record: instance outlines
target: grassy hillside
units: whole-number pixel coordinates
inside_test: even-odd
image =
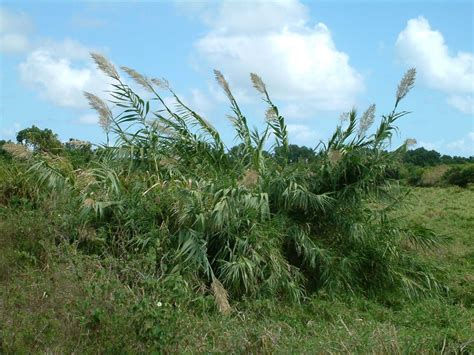
[[[249,75],[253,85],[267,107],[263,130],[251,129],[222,73],[215,71],[216,79],[229,100],[238,147],[229,149],[213,126],[179,99],[166,81],[149,78],[127,67],[120,68],[138,85],[154,96],[146,102],[123,80],[114,65],[100,54],[91,54],[99,68],[112,79],[113,107],[92,93],[84,93],[90,104],[97,111],[108,142],[93,152],[84,148],[83,141],[59,142],[52,132],[34,127],[21,131],[17,144],[6,142],[0,162],[1,332],[2,352],[72,352],[83,353],[216,351],[265,352],[468,352],[472,347],[472,257],[472,206],[471,190],[417,190],[407,199],[407,190],[394,179],[394,169],[408,147],[410,139],[394,150],[388,149],[397,124],[408,112],[401,109],[401,102],[415,83],[416,69],[409,69],[398,85],[392,110],[376,119],[375,103],[360,115],[355,109],[344,115],[331,137],[314,148],[314,159],[308,163],[292,161],[286,121],[272,101],[263,80],[256,74]],[[175,106],[170,108],[164,95],[174,96]]]
[[[327,352],[393,353],[414,352],[468,353],[474,351],[474,235],[474,190],[459,188],[422,188],[413,190],[408,205],[395,213],[408,222],[417,221],[445,237],[445,244],[433,252],[420,253],[423,259],[439,267],[439,274],[450,290],[445,296],[410,299],[386,296],[381,300],[347,294],[336,296],[320,292],[298,304],[276,299],[244,299],[234,302],[231,314],[223,315],[216,310],[212,296],[202,290],[190,290],[186,279],[160,281],[140,278],[130,259],[126,264],[118,264],[115,259],[84,253],[74,244],[60,241],[61,223],[68,223],[48,209],[16,208],[0,208],[0,246],[2,253],[0,265],[0,353],[29,352],[73,352],[80,353],[149,351],[156,348],[163,351],[310,352]],[[129,286],[129,278],[136,277],[136,285]]]

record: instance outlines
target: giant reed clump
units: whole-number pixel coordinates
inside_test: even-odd
[[[232,113],[229,117],[239,144],[239,154],[230,154],[216,129],[204,118],[183,102],[164,79],[149,78],[130,68],[122,67],[132,80],[152,95],[152,100],[145,100],[138,95],[104,56],[93,54],[98,67],[113,80],[109,105],[94,94],[85,93],[91,105],[98,111],[107,136],[114,139],[114,146],[104,146],[102,155],[93,161],[87,169],[74,172],[57,168],[47,175],[48,164],[39,162],[31,167],[41,183],[50,178],[49,187],[61,187],[80,208],[80,223],[101,233],[104,249],[119,257],[142,254],[151,255],[148,266],[142,270],[159,279],[179,274],[198,287],[205,287],[214,294],[221,310],[228,313],[227,295],[232,298],[248,295],[287,297],[296,301],[314,291],[362,293],[368,295],[378,295],[386,291],[402,292],[411,297],[428,292],[436,291],[439,287],[429,267],[419,262],[413,252],[414,247],[431,247],[437,244],[433,235],[420,228],[406,228],[390,217],[390,211],[401,203],[401,192],[397,183],[387,178],[389,170],[406,148],[405,143],[393,151],[388,150],[391,138],[396,130],[396,121],[409,112],[398,110],[401,101],[415,84],[415,69],[409,70],[399,85],[392,111],[382,117],[371,134],[369,129],[375,122],[375,105],[371,105],[360,117],[354,108],[328,140],[317,145],[315,162],[303,165],[288,160],[288,132],[285,120],[272,100],[262,79],[251,73],[251,81],[267,106],[264,131],[249,128],[249,124],[222,73],[215,71],[216,78],[229,100]],[[278,157],[265,153],[270,138],[279,152]],[[173,97],[176,104],[171,108],[165,95]],[[64,178],[59,185],[58,174]]]

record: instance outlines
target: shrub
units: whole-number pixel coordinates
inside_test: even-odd
[[[465,187],[469,184],[474,182],[474,165],[470,164],[462,167],[459,166],[453,167],[446,171],[443,176],[443,180],[448,184],[452,185],[456,185],[461,187]]]
[[[440,165],[438,166],[426,168],[424,169],[419,182],[419,186],[438,186],[442,184],[444,174],[450,169],[449,166],[445,165]]]
[[[422,228],[407,228],[389,217],[389,212],[400,203],[402,189],[389,176],[407,148],[405,143],[393,152],[387,150],[397,120],[409,112],[398,110],[399,104],[414,84],[415,70],[408,71],[399,85],[392,111],[382,117],[372,134],[367,133],[375,119],[375,105],[370,106],[361,116],[353,109],[327,142],[318,143],[312,162],[292,164],[286,121],[272,101],[262,79],[251,73],[251,81],[267,105],[264,131],[251,130],[223,75],[216,70],[216,78],[230,102],[232,112],[231,121],[240,144],[236,150],[228,151],[218,132],[211,124],[181,101],[165,80],[150,79],[127,67],[121,67],[137,83],[153,95],[153,100],[145,101],[121,79],[117,70],[102,55],[92,54],[98,66],[115,82],[112,93],[114,105],[122,110],[114,113],[97,95],[86,93],[91,106],[97,110],[108,142],[86,168],[77,171],[65,157],[36,156],[29,170],[43,191],[60,191],[61,200],[67,200],[78,227],[94,229],[97,243],[91,248],[90,241],[78,240],[91,252],[110,255],[128,260],[147,255],[140,272],[161,279],[178,275],[195,287],[207,289],[213,294],[219,309],[226,313],[229,309],[228,297],[257,296],[285,297],[297,301],[309,293],[324,290],[328,292],[357,292],[375,296],[382,290],[404,291],[409,297],[440,288],[430,270],[406,250],[406,246],[430,247],[437,244],[433,235]],[[264,151],[270,137],[275,137],[272,146],[279,154],[276,158]],[[172,109],[159,91],[163,90],[174,98],[176,107]],[[110,136],[117,137],[113,147],[109,145]]]

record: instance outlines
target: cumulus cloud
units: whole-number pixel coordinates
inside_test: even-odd
[[[448,143],[446,147],[451,151],[457,152],[466,155],[474,155],[474,131],[471,131],[464,137],[458,140],[453,141]]]
[[[330,31],[326,25],[319,23],[313,26],[308,23],[309,15],[308,9],[297,0],[281,0],[276,2],[260,1],[224,1],[213,11],[203,11],[204,22],[209,26],[209,31],[194,44],[202,61],[222,71],[236,92],[241,91],[244,96],[250,88],[248,76],[250,72],[258,73],[266,83],[272,96],[287,103],[298,102],[312,109],[331,110],[345,110],[354,104],[357,94],[363,90],[363,81],[361,76],[349,63],[349,55],[337,49]]]
[[[444,139],[439,141],[434,142],[422,141],[421,141],[416,144],[416,146],[426,148],[424,149],[430,150],[434,150],[439,151],[443,150],[445,143]]]
[[[28,48],[29,44],[28,38],[22,34],[10,33],[6,33],[4,34],[0,34],[0,52],[9,53],[17,53],[24,52]]]
[[[448,103],[463,113],[473,115],[474,113],[474,95],[472,95],[468,94],[464,96],[458,95],[451,95],[448,99]]]
[[[453,155],[474,156],[474,131],[471,131],[461,138],[450,141],[447,141],[444,139],[434,142],[420,141],[417,145],[426,149],[431,150],[435,150],[447,154]]]
[[[288,124],[287,127],[289,135],[291,142],[296,142],[294,143],[306,145],[315,146],[318,141],[320,137],[316,131],[306,125],[296,124]]]
[[[0,7],[0,52],[5,53],[18,53],[25,52],[29,47],[29,43],[28,34],[32,31],[33,27],[32,23],[28,17],[24,13],[18,12],[12,12]]]
[[[21,80],[27,85],[37,90],[41,97],[59,106],[64,107],[83,108],[87,107],[87,102],[83,96],[83,91],[90,91],[96,93],[102,93],[107,87],[108,79],[97,69],[87,55],[90,50],[77,43],[70,41],[66,41],[63,43],[52,43],[40,47],[29,53],[24,61],[19,66]]]
[[[89,55],[91,49],[75,41],[68,39],[57,41],[46,38],[30,40],[34,24],[26,14],[19,12],[12,12],[0,7],[0,52],[9,54],[20,53],[25,56],[18,67],[21,80],[26,85],[38,91],[41,97],[61,107],[86,108],[87,103],[83,96],[84,90],[100,93],[106,89],[109,81],[103,74],[96,69]]]
[[[447,94],[447,102],[458,110],[467,114],[474,114],[474,54],[470,52],[459,52],[455,54],[451,54],[442,34],[442,33],[431,28],[430,24],[426,18],[420,17],[409,20],[406,27],[398,36],[396,43],[396,50],[401,60],[408,65],[416,67],[421,78],[429,87],[439,90]]]
[[[80,116],[78,120],[78,123],[89,125],[95,125],[99,123],[99,119],[98,115],[94,113],[89,113],[91,114],[85,114]]]
[[[187,104],[189,103],[189,106],[199,114],[205,117],[209,116],[210,112],[214,109],[214,105],[208,97],[199,89],[193,88],[195,89],[191,89],[191,92],[189,100],[184,102]],[[186,97],[183,98],[186,100]]]
[[[309,18],[309,13],[307,8],[297,0],[277,0],[270,2],[263,0],[246,0],[242,1],[223,1],[218,8],[205,14],[203,18],[205,23],[214,29],[221,32],[229,32],[252,35],[264,32],[271,32],[275,30],[279,31],[284,27],[297,27],[304,26]]]
[[[20,131],[21,127],[21,126],[18,122],[14,122],[13,124],[8,127],[4,127],[0,128],[0,139],[11,140],[15,140],[17,132]]]

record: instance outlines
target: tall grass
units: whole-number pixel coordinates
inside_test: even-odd
[[[85,169],[75,170],[65,161],[44,155],[32,157],[30,172],[39,185],[57,194],[70,211],[76,211],[73,227],[77,230],[94,230],[94,238],[82,238],[77,231],[70,236],[87,250],[98,254],[109,253],[120,258],[133,258],[133,254],[150,255],[149,262],[141,271],[161,280],[179,275],[194,287],[207,288],[214,296],[220,311],[229,312],[229,300],[243,296],[280,297],[298,301],[310,293],[320,291],[358,293],[376,297],[382,292],[403,293],[410,297],[441,289],[429,267],[418,260],[411,250],[436,246],[436,238],[424,228],[409,228],[390,216],[390,210],[401,205],[404,191],[386,176],[406,148],[406,143],[389,152],[391,139],[396,130],[396,122],[409,112],[398,110],[402,101],[415,83],[415,69],[409,70],[399,84],[391,112],[381,116],[375,128],[375,105],[371,105],[361,116],[353,108],[328,141],[319,143],[315,149],[317,159],[310,165],[290,163],[288,157],[288,130],[284,118],[272,100],[262,79],[251,73],[251,82],[267,106],[263,130],[251,129],[223,74],[215,70],[216,80],[229,100],[232,113],[229,117],[240,145],[239,154],[231,154],[215,128],[179,98],[166,80],[147,77],[128,67],[121,68],[138,85],[153,97],[146,101],[121,78],[117,69],[102,55],[92,54],[97,66],[113,80],[110,93],[112,100],[108,104],[93,93],[85,93],[91,105],[98,113],[108,141],[99,154]],[[280,147],[278,156],[266,153],[264,147]],[[166,95],[174,97],[174,106],[170,106]]]

